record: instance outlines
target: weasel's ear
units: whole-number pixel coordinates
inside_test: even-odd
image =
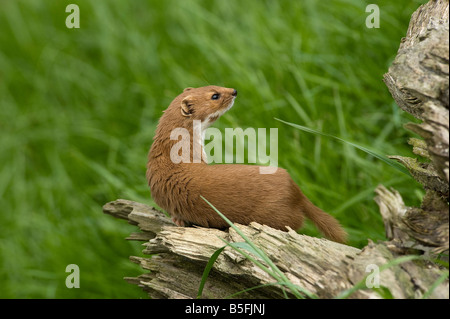
[[[188,96],[184,98],[181,103],[181,114],[186,117],[190,117],[194,111],[193,108],[193,104],[190,96]]]
[[[192,87],[188,87],[186,88],[185,88],[183,92],[190,91],[188,90],[194,89]]]

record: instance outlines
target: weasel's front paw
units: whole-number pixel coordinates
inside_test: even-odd
[[[178,226],[183,227],[187,226],[187,222],[186,224],[185,221],[181,219],[176,217],[172,217],[172,221]]]

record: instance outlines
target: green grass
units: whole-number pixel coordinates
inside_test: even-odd
[[[407,205],[417,205],[422,195],[421,187],[407,176],[370,155],[334,140],[303,132],[279,122],[277,118],[378,150],[384,154],[412,155],[406,141],[411,135],[401,126],[412,119],[396,107],[382,80],[406,32],[410,16],[422,1],[380,1],[381,29],[367,29],[365,7],[370,1],[235,1],[95,1],[79,0],[81,29],[67,29],[65,6],[74,1],[3,1],[0,17],[0,191],[2,212],[0,218],[0,298],[138,298],[147,296],[140,289],[126,283],[121,277],[140,274],[139,267],[129,262],[128,255],[141,255],[141,244],[122,240],[136,228],[101,213],[101,206],[108,201],[123,197],[153,205],[145,180],[146,157],[158,119],[171,100],[185,88],[213,84],[236,88],[240,92],[234,107],[216,123],[217,128],[279,127],[279,166],[286,168],[307,196],[317,205],[336,216],[350,234],[350,244],[361,248],[370,240],[384,239],[384,231],[373,190],[380,183],[400,190]],[[65,288],[66,266],[73,263],[80,266],[80,289]],[[318,236],[316,229],[308,224],[304,233]]]

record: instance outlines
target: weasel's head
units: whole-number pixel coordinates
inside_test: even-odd
[[[216,86],[205,86],[207,87],[193,88],[186,88],[182,94],[175,100],[175,107],[179,107],[179,111],[182,117],[191,120],[200,120],[202,123],[202,127],[207,127],[210,125],[233,106],[234,100],[237,95],[237,91],[232,88],[227,88]]]

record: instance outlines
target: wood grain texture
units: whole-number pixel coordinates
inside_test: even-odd
[[[177,227],[162,213],[152,207],[126,200],[120,199],[106,204],[103,208],[104,212],[115,217],[125,219],[139,227],[144,234],[149,234],[152,238],[148,239],[144,236],[137,236],[128,239],[144,241],[144,253],[147,257],[130,257],[131,261],[137,263],[147,272],[135,278],[128,277],[124,279],[143,288],[153,298],[196,298],[204,269],[211,256],[227,242],[231,243],[244,242],[239,234],[232,229],[224,231],[216,229],[199,227]],[[242,232],[258,247],[262,249],[291,282],[322,298],[333,298],[366,278],[368,264],[380,267],[396,257],[384,243],[371,244],[362,250],[323,239],[298,234],[292,230],[285,232],[252,222],[249,226],[237,225]],[[217,259],[207,280],[202,298],[225,298],[231,296],[235,298],[285,298],[281,288],[272,277],[232,248],[226,247]],[[384,270],[380,281],[398,298],[410,298],[423,295],[430,286],[425,285],[419,288],[415,287],[412,272],[424,272],[423,277],[429,285],[442,273],[436,265],[431,264],[424,269],[418,270],[413,261]],[[372,290],[357,290],[349,298],[379,298],[378,294]],[[448,281],[434,291],[433,298],[448,298]],[[244,290],[261,285],[265,286],[244,292]],[[288,298],[294,295],[287,291]]]

